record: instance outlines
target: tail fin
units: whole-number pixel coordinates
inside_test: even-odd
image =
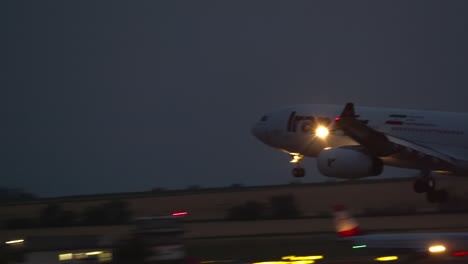
[[[360,235],[361,233],[358,222],[357,222],[346,207],[342,205],[336,205],[338,206],[334,206],[334,221],[337,234],[342,237],[346,237]]]

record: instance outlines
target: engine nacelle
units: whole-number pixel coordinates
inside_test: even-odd
[[[355,149],[342,147],[344,148],[335,148],[325,149],[320,152],[317,158],[317,165],[320,172],[325,176],[337,178],[341,178],[352,179],[380,175],[383,170],[383,163],[380,159],[373,157]]]

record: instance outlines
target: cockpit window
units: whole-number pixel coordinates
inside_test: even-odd
[[[268,116],[264,115],[266,116],[264,116],[259,120],[263,122],[264,122],[268,120]]]

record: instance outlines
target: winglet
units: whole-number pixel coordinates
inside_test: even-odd
[[[347,103],[340,116],[340,118],[347,117],[355,117],[354,103]]]

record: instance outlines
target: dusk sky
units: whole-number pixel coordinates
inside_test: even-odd
[[[227,186],[236,183],[247,185],[281,184],[291,182],[289,156],[262,144],[250,134],[251,125],[265,113],[285,105],[301,103],[344,104],[353,101],[356,105],[468,112],[468,1],[445,1],[329,1],[194,1],[25,1],[13,0],[0,3],[2,42],[1,85],[6,93],[2,98],[2,155],[0,186],[24,189],[41,197],[99,193],[146,191],[155,188],[179,189],[194,185],[205,187]],[[327,180],[316,171],[314,158],[303,162],[309,172],[302,182]],[[383,176],[411,176],[418,172],[387,168]]]

